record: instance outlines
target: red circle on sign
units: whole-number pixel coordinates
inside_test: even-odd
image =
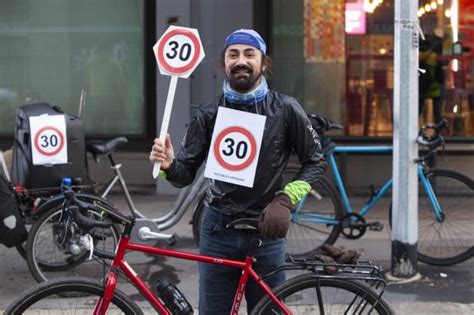
[[[199,40],[193,32],[187,30],[181,29],[174,29],[168,33],[164,35],[164,36],[161,40],[157,50],[158,55],[158,59],[162,67],[167,71],[172,74],[177,75],[183,74],[187,72],[196,65],[200,55],[200,44]],[[164,57],[164,46],[171,37],[177,35],[182,35],[188,37],[192,42],[195,48],[195,53],[189,64],[181,67],[174,67],[167,63],[166,59]]]
[[[42,128],[37,131],[34,141],[34,145],[37,151],[41,154],[47,156],[52,156],[56,154],[63,148],[64,144],[64,137],[60,130],[56,128],[51,126],[47,126]],[[47,130],[51,130],[56,132],[58,134],[59,138],[59,144],[58,148],[53,151],[49,152],[44,151],[39,145],[39,138],[42,132],[47,131]]]
[[[236,126],[232,126],[223,130],[217,137],[214,144],[214,154],[218,163],[223,167],[229,170],[234,171],[239,171],[244,169],[250,165],[253,161],[256,155],[256,142],[252,134],[247,130],[241,127]],[[221,157],[219,148],[222,140],[226,136],[232,132],[241,133],[249,140],[251,152],[247,160],[240,164],[235,165],[228,163]]]

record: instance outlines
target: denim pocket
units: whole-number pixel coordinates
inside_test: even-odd
[[[218,213],[208,208],[205,208],[205,212],[203,217],[201,229],[202,233],[209,235],[214,233],[218,231],[220,231],[221,219],[221,214]]]

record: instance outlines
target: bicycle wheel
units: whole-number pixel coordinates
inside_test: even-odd
[[[192,226],[192,230],[194,239],[197,246],[199,246],[200,234],[203,216],[205,193],[199,200],[195,207],[194,212],[193,210]]]
[[[120,233],[118,227],[114,226],[106,229],[102,228],[95,228],[90,232],[93,241],[79,233],[80,230],[75,222],[68,222],[62,216],[62,206],[56,206],[47,211],[34,223],[28,236],[27,245],[27,259],[29,268],[36,281],[41,282],[49,279],[66,276],[78,276],[82,275],[93,278],[100,279],[105,274],[105,269],[101,268],[97,260],[88,260],[89,256],[89,251],[86,244],[93,244],[95,248],[113,252],[118,241]],[[88,216],[100,219],[101,215],[92,211],[88,211]]]
[[[281,284],[273,290],[274,294],[295,314],[392,314],[393,312],[385,301],[378,294],[363,283],[341,278],[323,278],[313,274],[304,274],[290,279]],[[261,314],[282,314],[280,310],[266,294],[250,313],[254,315]]]
[[[343,219],[343,207],[340,196],[335,188],[325,177],[321,177],[316,183],[312,185],[312,189],[304,201],[303,207],[292,215],[290,226],[287,236],[286,249],[287,253],[297,257],[306,255],[325,243],[330,244],[334,244],[338,237],[341,231],[341,227],[340,223]]]
[[[69,277],[65,278],[61,278],[42,283],[27,290],[7,307],[5,314],[13,314],[11,315],[26,314],[91,314],[99,297],[102,296],[104,291],[102,283],[91,279],[76,277]],[[122,292],[116,289],[107,313],[116,314],[144,314],[137,305],[126,295]]]
[[[442,214],[442,218],[438,220],[435,216],[432,203],[427,193],[422,185],[419,186],[418,229],[418,242],[417,247],[419,260],[428,264],[446,266],[458,263],[468,259],[474,255],[474,181],[463,174],[456,171],[443,169],[430,169],[426,176],[433,190],[441,209]]]

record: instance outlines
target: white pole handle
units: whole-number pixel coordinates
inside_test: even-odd
[[[164,113],[163,119],[160,132],[160,138],[161,143],[165,144],[166,136],[168,132],[168,128],[173,104],[176,88],[178,77],[176,76],[171,76],[170,84],[167,97]],[[153,171],[153,178],[155,179],[158,177],[161,165],[161,163],[154,162]]]

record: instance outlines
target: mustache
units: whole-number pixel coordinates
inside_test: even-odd
[[[244,70],[249,72],[253,72],[253,71],[250,67],[243,65],[239,65],[234,67],[231,69],[231,74],[234,74],[241,70]]]

